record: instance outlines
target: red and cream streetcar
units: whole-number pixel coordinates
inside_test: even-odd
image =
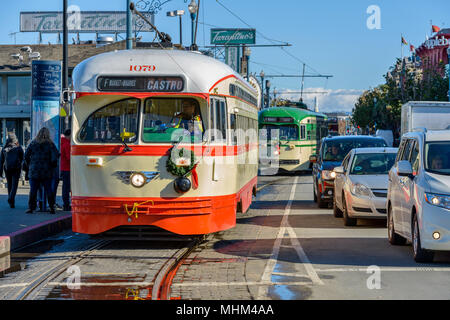
[[[237,209],[246,212],[256,191],[258,156],[257,127],[259,97],[257,91],[237,73],[219,61],[196,52],[168,49],[126,50],[100,54],[81,62],[73,71],[73,81],[76,97],[73,107],[71,161],[73,232],[96,234],[121,226],[155,226],[177,234],[187,235],[206,234],[235,227]]]

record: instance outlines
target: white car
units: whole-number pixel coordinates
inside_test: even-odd
[[[352,149],[343,160],[342,165],[334,169],[336,176],[334,184],[333,212],[335,217],[343,217],[345,226],[356,226],[358,218],[363,218],[386,219],[386,202],[388,183],[388,173],[394,163],[398,149],[396,148],[380,147],[378,148],[360,148]]]
[[[387,203],[388,217],[388,234],[389,242],[394,245],[405,244],[407,240],[412,241],[414,258],[418,262],[429,262],[433,260],[434,251],[450,251],[450,130],[430,131],[424,130],[403,134],[396,161],[389,173],[389,183]]]

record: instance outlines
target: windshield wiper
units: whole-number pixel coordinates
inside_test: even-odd
[[[124,146],[123,152],[128,152],[133,150],[126,144],[125,140],[122,140],[122,143]]]

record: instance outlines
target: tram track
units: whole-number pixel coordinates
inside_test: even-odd
[[[33,294],[36,296],[40,293],[41,289],[49,282],[57,277],[62,273],[72,266],[78,263],[84,259],[92,252],[105,246],[112,242],[109,240],[100,240],[95,243],[79,254],[71,257],[67,260],[62,262],[39,276],[17,293],[15,297],[11,300],[25,300]]]

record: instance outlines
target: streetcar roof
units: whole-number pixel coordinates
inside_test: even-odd
[[[307,117],[320,117],[327,118],[326,114],[319,113],[309,110],[300,108],[292,107],[273,107],[260,111],[260,117],[269,117],[273,116],[282,117],[293,117],[296,121],[300,121]],[[264,119],[261,119],[262,122],[265,122]]]
[[[202,93],[209,93],[214,87],[218,83],[228,77],[233,77],[240,80],[239,82],[252,93],[256,96],[256,90],[249,84],[237,73],[227,65],[216,59],[194,52],[179,50],[146,49],[138,50],[125,50],[103,53],[89,58],[83,61],[75,67],[73,74],[73,83],[75,92],[99,92],[97,85],[97,77],[102,76],[179,76],[183,77],[185,82],[183,92]],[[135,71],[133,66],[147,66],[148,68],[139,67],[140,71]]]

